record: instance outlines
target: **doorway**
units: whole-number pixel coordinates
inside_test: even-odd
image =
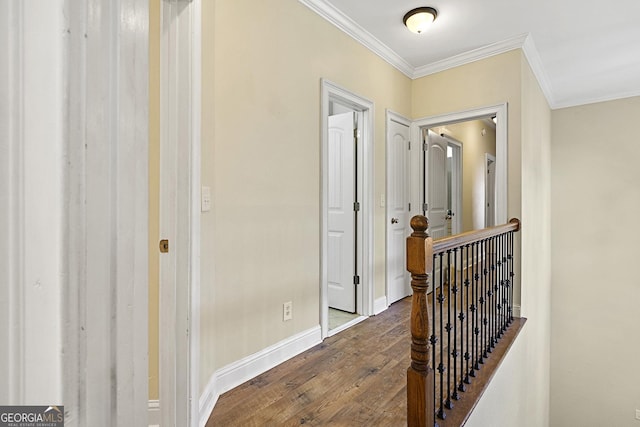
[[[373,129],[372,118],[373,103],[372,102],[326,80],[322,80],[322,117],[321,212],[322,216],[321,237],[321,247],[320,320],[323,338],[333,335],[364,319],[372,313],[373,302],[371,237],[373,233],[372,209],[371,204],[373,159],[372,142]]]
[[[392,111],[387,111],[386,125],[387,129],[386,142],[387,177],[385,198],[381,199],[381,205],[386,208],[386,291],[387,299],[385,307],[411,294],[410,276],[406,268],[406,238],[410,233],[410,187],[411,165],[410,152],[411,148],[410,137],[410,120]]]
[[[428,155],[420,155],[419,172],[412,177],[412,183],[419,189],[413,197],[421,202],[421,213],[430,219],[430,235],[435,238],[447,235],[445,225],[434,234],[431,229],[432,224],[430,198],[436,202],[451,207],[444,210],[439,206],[432,206],[441,210],[437,212],[445,222],[451,208],[451,234],[485,228],[486,207],[485,198],[485,153],[489,152],[495,159],[493,164],[495,180],[493,223],[505,223],[507,215],[506,195],[507,183],[507,104],[497,105],[420,119],[412,123],[412,138],[425,143],[423,146],[428,149],[430,135],[439,142],[439,148],[435,150],[434,160],[430,160]],[[460,148],[459,171],[461,178],[456,185],[462,195],[460,205],[454,211],[454,192],[455,180],[453,175],[449,179],[446,163],[451,162],[451,170],[453,174],[456,147]],[[440,194],[430,189],[435,183],[434,179],[439,179],[446,184],[452,186],[451,193],[446,189],[446,201],[437,200]],[[451,160],[445,160],[450,153],[445,154],[445,149],[450,150]],[[493,138],[490,143],[476,143],[473,141],[487,141]],[[455,222],[459,224],[458,229],[454,231]],[[431,175],[436,175],[430,182]],[[430,168],[432,162],[436,163]],[[488,146],[494,147],[489,150]]]
[[[158,342],[159,362],[159,398],[158,407],[160,425],[178,425],[191,426],[200,423],[199,343],[200,238],[200,139],[201,1],[180,2],[173,0],[161,0],[160,74],[160,100],[159,203],[159,238],[167,243],[155,247],[159,253],[159,332]]]
[[[435,127],[430,129],[422,128],[422,169],[425,173],[422,177],[422,214],[429,218],[430,234],[432,238],[439,238],[457,234],[462,232],[462,219],[464,215],[463,200],[463,142],[443,132],[442,128]]]

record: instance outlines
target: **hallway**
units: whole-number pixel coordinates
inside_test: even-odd
[[[409,324],[411,300],[407,298],[394,304],[381,314],[370,318],[326,340],[322,343],[221,396],[206,426],[292,426],[296,425],[379,426],[406,425],[406,371],[410,362],[410,343]]]

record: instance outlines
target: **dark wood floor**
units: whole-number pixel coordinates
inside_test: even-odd
[[[322,343],[228,392],[220,397],[206,426],[296,426],[300,425],[323,426],[406,426],[406,372],[410,362],[410,323],[411,299],[407,298],[390,306],[387,310],[327,339]],[[527,319],[516,319],[492,352],[490,358],[484,361],[472,382],[454,403],[456,409],[448,414],[447,419],[438,422],[441,427],[462,425]],[[450,343],[442,342],[443,349],[438,346],[432,366],[438,366],[441,354],[446,360],[450,354],[447,344],[461,348],[461,330],[457,330],[458,337]],[[440,401],[440,377],[435,373],[436,411]],[[436,311],[435,330],[439,330],[439,311]],[[446,400],[446,378],[443,388]],[[433,303],[429,297],[429,306]]]
[[[381,314],[370,318],[326,340],[317,346],[226,393],[220,397],[206,426],[296,426],[300,425],[323,426],[406,426],[406,370],[410,363],[410,338],[409,323],[411,304],[408,298],[394,304]]]

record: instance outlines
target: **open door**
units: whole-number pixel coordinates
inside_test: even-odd
[[[350,112],[328,116],[328,257],[327,261],[328,275],[328,297],[329,307],[352,313],[356,313],[356,278],[357,256],[356,237],[357,217],[358,213],[356,172],[357,146],[355,138],[355,112]]]
[[[425,209],[429,224],[429,235],[434,239],[445,237],[448,233],[448,190],[447,167],[447,142],[445,138],[428,129],[425,147],[426,148],[425,157],[426,169],[425,167],[426,182],[425,189],[427,190],[425,196],[426,204]]]
[[[387,122],[388,129],[387,138],[387,238],[387,303],[391,304],[411,294],[410,277],[406,267],[406,239],[409,233],[407,229],[410,221],[410,211],[409,207],[410,193],[409,183],[410,171],[409,146],[409,126],[389,118]]]

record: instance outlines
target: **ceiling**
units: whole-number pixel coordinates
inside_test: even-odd
[[[552,108],[559,108],[640,95],[640,0],[612,0],[603,4],[587,0],[392,0],[298,0],[363,44],[411,78],[416,78],[518,48],[522,48]],[[402,18],[407,11],[420,6],[430,6],[438,9],[438,16],[431,29],[420,35],[412,33],[403,25]]]

